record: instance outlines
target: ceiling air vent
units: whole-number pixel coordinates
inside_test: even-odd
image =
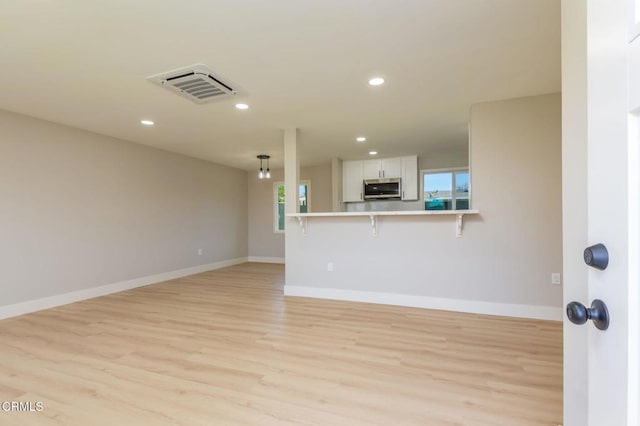
[[[203,64],[197,64],[191,66],[147,77],[148,80],[169,89],[194,102],[202,104],[225,99],[235,96],[240,91],[229,82],[216,75]]]

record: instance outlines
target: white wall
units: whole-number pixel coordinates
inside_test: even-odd
[[[561,180],[561,133],[560,94],[477,104],[471,110],[471,155],[473,208],[481,210],[480,217],[465,219],[463,238],[456,238],[453,217],[388,217],[379,219],[378,237],[372,236],[368,218],[309,218],[307,236],[298,231],[287,235],[286,294],[346,298],[364,296],[348,292],[375,292],[369,299],[393,301],[395,295],[408,295],[420,304],[468,310],[474,308],[548,318],[560,319],[562,288],[551,284],[550,273],[562,271]],[[334,272],[327,272],[327,262],[334,262]]]
[[[272,178],[261,180],[257,178],[257,172],[248,172],[248,196],[249,210],[248,214],[249,250],[249,257],[253,260],[283,260],[285,255],[285,242],[284,233],[274,233],[274,183],[284,181],[284,169],[272,170]],[[300,181],[310,181],[310,211],[317,212],[323,212],[332,211],[332,173],[331,164],[300,168]]]
[[[0,305],[9,305],[168,272],[247,256],[247,172],[56,124],[0,110],[0,260]],[[199,248],[204,249],[201,257],[196,253]]]
[[[462,149],[430,151],[419,155],[418,158],[418,162],[419,170],[433,169],[450,168],[467,167],[469,164],[469,151],[468,146]]]
[[[332,192],[332,205],[331,211],[337,212],[343,210],[343,202],[342,204],[343,195],[342,191],[343,187],[342,183],[343,181],[343,160],[336,157],[333,157],[331,163]]]
[[[311,181],[310,196],[310,212],[328,212],[332,211],[332,206],[333,202],[332,197],[332,176],[331,163],[326,163],[328,164],[310,167],[301,167],[300,170],[301,181]]]
[[[546,95],[473,105],[471,112],[471,150],[472,196],[473,208],[480,210],[483,223],[483,239],[488,246],[492,264],[497,278],[504,278],[503,286],[507,285],[507,279],[520,281],[505,291],[513,291],[514,297],[527,294],[532,304],[562,305],[562,287],[550,285],[550,273],[562,271],[561,99],[560,94]]]

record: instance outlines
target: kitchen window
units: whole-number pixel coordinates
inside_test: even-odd
[[[423,170],[421,173],[421,182],[424,206],[424,210],[468,210],[470,207],[470,193],[469,170],[466,168],[458,169]]]
[[[274,202],[275,206],[274,215],[274,233],[283,233],[285,229],[285,187],[283,182],[278,182],[274,184]],[[299,185],[299,193],[298,200],[300,213],[305,213],[309,212],[310,206],[310,181],[302,181]]]

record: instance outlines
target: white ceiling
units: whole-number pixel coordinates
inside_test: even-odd
[[[299,127],[303,165],[321,164],[334,156],[350,159],[365,158],[369,149],[376,149],[382,157],[465,147],[469,106],[478,102],[560,91],[560,0],[184,0],[180,1],[122,0],[98,1],[3,0],[0,10],[1,69],[0,108],[248,170],[257,167],[256,154],[272,154],[272,167],[282,165],[282,128]],[[145,77],[200,62],[246,91],[245,97],[200,106],[147,81]],[[384,76],[386,85],[371,88],[367,83],[371,76]],[[241,100],[251,105],[248,111],[235,110],[234,104]],[[157,124],[150,128],[139,124],[141,118],[152,118]],[[367,143],[356,144],[355,136],[366,135]]]

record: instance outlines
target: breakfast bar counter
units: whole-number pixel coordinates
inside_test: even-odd
[[[462,237],[462,220],[464,215],[475,215],[479,214],[479,210],[416,210],[414,211],[379,211],[357,212],[326,212],[304,213],[290,213],[285,216],[297,218],[301,229],[304,235],[307,235],[308,218],[321,217],[327,218],[334,217],[367,217],[371,222],[372,233],[375,237],[378,231],[377,226],[378,217],[385,216],[416,216],[431,217],[436,216],[440,217],[445,216],[451,216],[455,217],[456,231],[456,237]]]

